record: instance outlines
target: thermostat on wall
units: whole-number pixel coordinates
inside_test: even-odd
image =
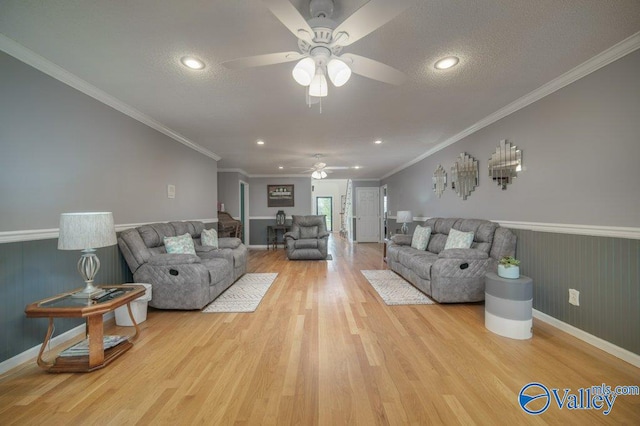
[[[171,184],[167,186],[167,197],[170,199],[174,199],[175,197],[175,185],[171,185]]]

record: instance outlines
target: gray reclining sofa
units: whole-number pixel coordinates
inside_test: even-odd
[[[205,226],[203,222],[195,221],[156,223],[122,231],[118,238],[118,244],[123,255],[133,274],[135,282],[152,284],[153,297],[149,304],[153,307],[161,309],[201,309],[217,297],[247,271],[247,247],[237,238],[219,238],[219,249],[201,245],[200,236]],[[180,236],[187,233],[191,235],[197,254],[167,254],[164,245],[164,237]]]
[[[450,218],[430,218],[423,225],[431,228],[432,232],[426,250],[418,250],[411,247],[412,235],[394,235],[387,246],[387,263],[390,269],[399,274],[428,296],[441,303],[475,302],[484,300],[484,277],[487,272],[496,272],[499,261],[503,256],[515,256],[516,236],[508,229],[500,227],[499,224],[486,220]],[[474,232],[473,242],[470,249],[444,249],[451,228],[464,232]]]

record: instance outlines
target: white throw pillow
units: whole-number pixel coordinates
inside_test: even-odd
[[[219,248],[217,231],[214,229],[206,229],[202,231],[201,236],[201,242],[202,246],[209,246],[213,247],[217,250]]]
[[[419,225],[415,229],[413,234],[411,243],[411,247],[418,250],[426,250],[429,240],[431,233],[431,227],[423,227]]]
[[[186,233],[186,234],[180,236],[172,237],[164,237],[164,242],[165,248],[167,253],[180,254],[196,254],[195,249],[192,238],[190,234]]]
[[[474,236],[474,232],[464,232],[453,229],[451,229],[448,236],[444,249],[461,248],[470,248],[473,241]]]

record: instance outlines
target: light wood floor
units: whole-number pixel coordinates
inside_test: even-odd
[[[381,244],[350,245],[332,236],[333,261],[287,261],[284,251],[251,251],[249,272],[276,272],[280,274],[254,314],[205,314],[196,312],[150,310],[141,335],[133,348],[105,369],[86,374],[47,374],[30,362],[0,377],[0,424],[41,424],[62,425],[85,424],[240,424],[355,425],[394,424],[640,424],[640,396],[618,396],[610,416],[595,410],[559,410],[554,404],[540,416],[529,416],[518,406],[517,395],[523,386],[535,380],[550,387],[573,390],[594,385],[639,385],[640,370],[543,323],[535,321],[533,340],[517,341],[498,336],[484,329],[483,304],[400,306],[386,306],[359,271],[384,268]]]

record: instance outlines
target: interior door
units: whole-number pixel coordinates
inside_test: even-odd
[[[356,190],[356,227],[355,234],[358,242],[380,242],[380,218],[379,191],[379,187],[358,187]]]

